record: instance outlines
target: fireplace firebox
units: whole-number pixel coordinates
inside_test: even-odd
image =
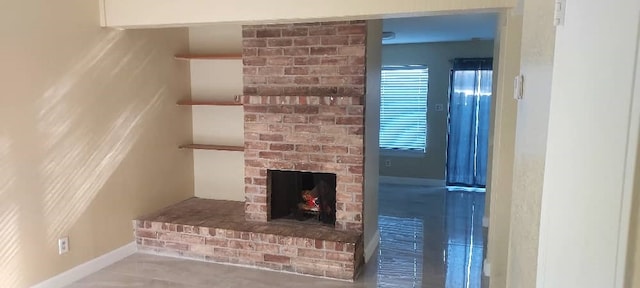
[[[302,221],[315,221],[330,225],[335,225],[336,215],[336,185],[337,179],[336,174],[328,173],[321,173],[294,171],[267,170],[267,187],[270,197],[271,220],[280,219],[296,219]]]

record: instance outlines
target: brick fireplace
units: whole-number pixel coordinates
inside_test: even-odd
[[[336,175],[335,229],[341,230],[363,231],[363,192],[365,59],[366,23],[362,21],[334,22],[247,26],[243,27],[243,37],[245,136],[245,214],[248,221],[271,221],[271,196],[267,178],[269,170],[297,171],[319,173],[332,173]]]
[[[248,26],[243,27],[243,56],[245,151],[245,202],[192,198],[133,220],[134,232],[139,251],[150,253],[245,266],[346,280],[355,280],[364,261],[363,225],[365,52],[366,25],[364,21]],[[303,205],[304,193],[317,196],[318,212],[315,226],[299,219],[295,211]]]

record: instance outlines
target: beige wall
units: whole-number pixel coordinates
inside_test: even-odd
[[[514,167],[508,266],[506,287],[517,287],[521,288],[536,287],[536,279],[538,248],[538,232],[540,220],[540,206],[545,167],[545,161],[552,73],[553,69],[555,38],[555,29],[553,25],[553,17],[554,5],[553,1],[524,1],[524,7],[521,50],[521,73],[525,75],[524,98],[518,102]]]
[[[300,19],[311,20],[325,20],[350,18],[369,19],[375,19],[393,14],[397,15],[414,16],[437,12],[444,13],[449,13],[462,10],[475,10],[514,7],[515,0],[433,0],[429,1],[403,0],[390,1],[386,0],[344,0],[306,1],[302,5],[300,1],[292,0],[239,0],[235,1],[199,0],[163,1],[159,6],[157,0],[100,0],[103,5],[104,24],[111,27],[126,26],[146,26],[175,25],[182,26],[191,24],[237,22],[276,22],[287,21],[300,22]]]
[[[633,189],[634,191],[631,214],[631,218],[629,234],[629,246],[627,256],[627,264],[625,278],[625,287],[630,288],[640,288],[640,209],[640,144],[637,148],[637,152],[635,164],[635,173]]]
[[[500,17],[500,25],[498,31],[497,48],[499,57],[494,58],[494,72],[497,72],[497,76],[494,80],[495,90],[492,113],[494,114],[491,130],[490,153],[490,167],[488,171],[487,200],[485,204],[485,213],[490,219],[486,258],[491,265],[490,287],[506,287],[508,249],[509,242],[514,155],[517,103],[513,96],[514,89],[513,80],[520,70],[520,47],[522,28],[522,16],[509,10],[504,12]]]
[[[205,54],[214,52],[222,54],[238,54],[242,53],[242,24],[225,24],[221,23],[217,24],[204,26],[195,26],[189,28],[189,38],[190,50],[192,53]]]
[[[627,264],[625,278],[625,287],[632,288],[640,288],[640,145],[637,145],[636,150],[635,173],[634,177],[632,202],[631,209],[631,215],[629,229],[629,245],[627,253]],[[640,85],[638,85],[638,81],[640,81],[640,74],[636,74],[636,93],[640,93]],[[640,73],[640,67],[636,65],[636,73]],[[640,54],[639,57],[636,61],[640,61]]]
[[[388,176],[435,179],[443,180],[446,160],[447,113],[449,80],[451,65],[450,60],[457,58],[482,57],[493,57],[493,40],[485,41],[469,41],[415,44],[384,45],[382,51],[382,65],[391,65],[426,64],[429,68],[429,78],[427,122],[427,153],[419,155],[402,156],[392,152],[382,153],[380,157],[380,175]],[[441,104],[445,107],[443,111],[435,111],[435,104]],[[386,161],[391,161],[391,168],[385,165]]]
[[[379,150],[375,148],[379,146],[380,100],[380,87],[382,48],[382,20],[372,20],[367,23],[366,78],[365,124],[365,151],[364,216],[364,239],[366,256],[370,257],[379,240],[378,221],[379,155]],[[366,148],[367,147],[375,147],[372,149]]]
[[[0,244],[0,287],[27,287],[133,241],[131,219],[192,196],[192,157],[176,147],[191,136],[190,113],[176,109],[175,101],[189,90],[188,65],[172,60],[175,52],[186,52],[188,45],[187,31],[182,29],[162,30],[118,31],[99,27],[98,1],[71,0],[5,1],[0,9],[3,43],[0,47],[3,95],[0,99]],[[64,235],[70,236],[70,253],[57,255],[57,238]]]

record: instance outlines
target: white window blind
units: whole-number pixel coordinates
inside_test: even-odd
[[[381,100],[380,123],[380,149],[426,152],[426,125],[428,78],[428,68],[423,65],[407,65],[405,66],[383,66],[381,78]]]

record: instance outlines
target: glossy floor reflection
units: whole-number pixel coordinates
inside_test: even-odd
[[[110,287],[188,287],[192,288],[215,287],[294,287],[386,288],[390,287],[459,288],[480,288],[483,253],[482,217],[484,212],[484,193],[452,191],[448,193],[446,189],[403,185],[380,184],[379,224],[381,239],[379,250],[366,265],[362,275],[355,283],[351,283],[269,271],[141,254],[133,255],[69,286],[74,288],[85,287],[105,288]]]
[[[433,188],[403,185],[381,184],[379,196],[379,225],[381,236],[381,241],[378,260],[377,283],[379,287],[481,288],[482,282],[482,266],[484,245],[482,225],[482,218],[484,214],[484,193],[457,191],[448,191],[443,188]]]

